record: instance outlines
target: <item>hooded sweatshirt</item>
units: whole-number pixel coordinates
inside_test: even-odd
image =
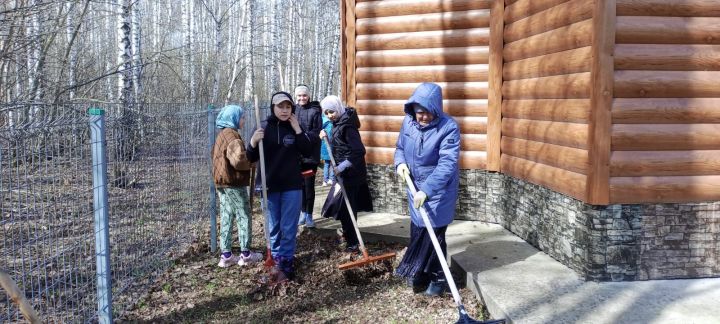
[[[434,83],[424,83],[417,87],[404,106],[405,117],[398,137],[394,159],[395,169],[400,163],[405,163],[408,167],[417,189],[426,193],[428,197],[424,205],[429,214],[432,227],[440,227],[448,225],[454,218],[455,206],[458,194],[459,174],[460,130],[454,119],[443,112],[442,101],[442,89]],[[422,126],[417,122],[413,108],[413,104],[419,104],[435,117],[429,125]],[[425,227],[422,219],[418,212],[411,207],[411,220],[416,226]]]
[[[301,189],[303,181],[300,164],[301,154],[310,154],[312,147],[309,135],[304,131],[297,135],[288,121],[281,121],[276,117],[272,104],[271,106],[271,115],[264,121],[261,126],[264,130],[264,137],[262,141],[264,149],[266,169],[266,183],[268,192],[278,192]],[[260,155],[259,145],[254,148],[248,142],[247,149],[247,156],[251,162],[259,161]],[[257,172],[257,183],[261,183],[261,172]],[[293,113],[295,113],[295,106],[291,101]],[[292,97],[286,93],[282,93],[290,98]],[[281,92],[272,95],[274,96],[281,93]]]

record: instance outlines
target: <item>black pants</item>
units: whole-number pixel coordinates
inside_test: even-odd
[[[338,217],[341,223],[344,237],[348,246],[357,245],[359,241],[352,222],[350,213],[344,200],[343,199],[338,215]],[[358,202],[360,187],[351,185],[349,186],[345,186],[345,191],[347,194],[349,201],[354,213],[353,217],[357,219]]]
[[[302,194],[301,211],[307,213],[312,214],[314,205],[315,195],[315,181],[316,177],[314,173],[313,175],[305,178],[303,183]],[[301,164],[301,170],[303,171],[310,170],[317,171],[317,164]]]

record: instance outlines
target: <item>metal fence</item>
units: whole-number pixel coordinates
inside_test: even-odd
[[[98,322],[98,301],[107,297],[97,291],[96,236],[101,234],[96,226],[94,198],[92,146],[88,104],[0,106],[0,268],[11,275],[44,322]],[[214,112],[206,107],[183,104],[147,104],[129,109],[107,104],[91,105],[105,111],[106,184],[110,255],[109,261],[113,313],[120,314],[143,294],[156,277],[170,266],[209,225],[209,214],[213,216],[209,149],[214,137]],[[5,292],[0,290],[0,323],[22,321],[22,316]],[[243,136],[247,139],[256,125],[252,110],[248,110]]]

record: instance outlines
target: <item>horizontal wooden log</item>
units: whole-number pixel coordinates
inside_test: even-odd
[[[580,149],[557,145],[508,137],[503,137],[501,143],[501,153],[544,164],[582,174],[587,174],[588,166],[588,151]]]
[[[614,99],[612,111],[612,119],[615,124],[665,124],[720,123],[720,98],[658,98],[624,99]]]
[[[365,159],[367,164],[393,165],[395,148],[379,147],[372,147],[366,146],[366,152]]]
[[[356,61],[357,67],[379,67],[402,66],[443,65],[488,64],[489,47],[485,46],[474,46],[472,47],[432,48],[424,49],[385,50],[375,51],[358,51],[356,54]]]
[[[610,180],[610,202],[614,204],[625,203],[671,203],[716,201],[720,200],[720,176],[716,175],[712,176],[677,176],[655,177],[612,177]]]
[[[360,133],[362,140],[363,144],[367,147],[382,147],[395,148],[399,132],[393,132],[371,131],[361,131]]]
[[[615,48],[615,61],[614,65],[616,70],[663,70],[686,71],[720,70],[720,45],[669,45],[661,44],[657,45],[643,44],[618,44]]]
[[[575,198],[581,200],[585,200],[585,188],[587,180],[586,176],[581,174],[554,167],[540,163],[510,156],[505,154],[501,156],[501,172],[505,173],[516,178],[528,181],[548,188]]]
[[[388,0],[386,1],[374,1],[357,3],[355,10],[355,14],[358,19],[380,17],[425,14],[430,13],[473,10],[482,9],[490,9],[492,0]]]
[[[593,2],[585,0],[572,0],[555,6],[523,19],[505,25],[504,30],[504,40],[508,43],[575,23],[592,18]]]
[[[590,110],[590,99],[539,99],[537,100],[504,100],[502,106],[502,115],[507,118],[539,120],[576,123],[587,123]]]
[[[517,99],[572,99],[589,98],[590,94],[591,75],[590,72],[580,73],[518,80],[504,81],[502,88],[502,94],[504,99],[512,100]]]
[[[685,150],[720,150],[720,124],[615,124],[612,128],[612,151],[662,151]]]
[[[616,44],[720,44],[720,17],[655,17],[619,16],[617,19]]]
[[[366,131],[399,132],[404,116],[387,116],[365,115],[361,115],[360,117],[361,126],[360,130]],[[458,117],[454,118],[458,125],[462,134],[485,134],[487,130],[487,117]]]
[[[361,137],[365,146],[368,147],[395,147],[397,142],[398,132],[385,132],[365,131],[361,131]],[[461,151],[486,151],[486,134],[461,134]]]
[[[487,166],[487,153],[479,151],[461,151],[459,157],[459,169],[468,169],[485,170]]]
[[[490,9],[483,10],[478,10],[447,12],[441,12],[425,14],[397,16],[373,18],[357,19],[356,24],[356,31],[357,35],[377,34],[410,32],[444,30],[489,27]]]
[[[358,83],[356,87],[357,96],[358,100],[363,99],[396,99],[407,100],[420,83],[385,83],[381,84],[367,83]],[[436,82],[442,89],[442,94],[444,99],[487,99],[487,95],[488,87],[487,82]]]
[[[469,116],[486,117],[488,103],[486,99],[470,99],[466,100],[460,99],[451,99],[449,100],[443,100],[443,109],[445,113],[455,117],[462,116]],[[380,115],[405,116],[404,107],[406,100],[358,100],[356,107],[361,114],[366,115]]]
[[[650,176],[678,176],[701,175],[716,175],[720,174],[720,150],[696,150],[692,151],[616,151],[611,154],[610,175],[617,177]]]
[[[617,16],[671,16],[694,17],[720,17],[720,6],[717,0],[685,0],[681,1],[673,0],[616,0]]]
[[[432,31],[367,35],[360,35],[356,37],[356,47],[358,51],[373,50],[391,50],[404,49],[427,48],[465,47],[472,46],[485,46],[489,45],[489,28],[474,28],[470,29],[464,29],[440,31]]]
[[[368,164],[393,165],[393,163],[395,148],[377,147],[366,147],[366,154],[365,159]],[[486,153],[477,151],[461,151],[459,158],[459,167],[462,169],[486,169]]]
[[[543,121],[525,120],[521,119],[503,118],[502,123],[502,132],[503,136],[523,139],[552,144],[582,149],[587,149],[588,141],[588,126],[583,124]]]
[[[570,0],[519,0],[512,4],[506,6],[504,12],[504,18],[505,24],[512,23],[558,5],[566,2]]]
[[[720,71],[637,71],[626,70],[615,72],[615,77],[614,94],[616,98],[714,98],[720,97],[720,86],[718,86],[718,80],[720,80]]]
[[[473,64],[471,65],[441,65],[419,66],[385,67],[375,67],[357,68],[356,73],[356,80],[360,83],[391,83],[414,82],[454,82],[477,81],[487,81],[488,77],[488,64]]]
[[[549,54],[505,63],[502,70],[504,81],[550,76],[586,72],[590,72],[592,57],[591,47],[588,46],[556,53]]]
[[[592,20],[588,19],[583,21],[526,38],[505,44],[503,50],[503,59],[507,62],[548,54],[560,52],[572,49],[590,46],[592,39]]]

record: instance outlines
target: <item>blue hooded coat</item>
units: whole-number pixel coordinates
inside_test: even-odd
[[[422,83],[414,92],[405,104],[404,109],[406,116],[403,121],[397,142],[394,157],[395,168],[402,163],[407,164],[417,189],[426,193],[428,197],[424,205],[429,215],[431,223],[434,228],[445,226],[451,223],[454,217],[456,203],[458,195],[459,177],[459,169],[458,164],[460,148],[460,133],[458,125],[454,119],[443,112],[441,87],[433,83]],[[416,120],[413,104],[419,104],[433,114],[434,118],[430,124],[422,127]],[[410,206],[411,214],[411,220],[416,226],[425,227],[420,215]],[[408,192],[409,201],[412,206],[412,198]]]

